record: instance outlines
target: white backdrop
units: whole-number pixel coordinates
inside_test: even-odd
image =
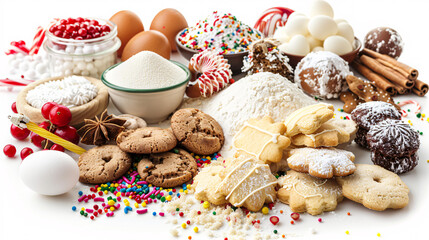
[[[139,216],[132,214],[125,216],[121,210],[114,218],[103,217],[92,222],[71,211],[71,207],[76,204],[78,190],[88,191],[88,187],[78,184],[70,193],[57,197],[46,197],[35,194],[26,188],[18,178],[19,158],[9,159],[0,153],[0,239],[81,239],[117,237],[134,237],[166,239],[173,238],[168,231],[173,225],[166,223],[167,217]],[[17,1],[0,0],[0,51],[6,50],[10,41],[22,39],[30,43],[38,25],[47,25],[52,18],[85,17],[108,18],[119,10],[128,9],[138,14],[143,22],[145,29],[149,28],[151,20],[159,10],[169,7],[179,9],[191,25],[214,10],[230,12],[249,25],[253,25],[264,9],[276,6],[284,6],[305,13],[310,2],[306,0],[297,1],[231,1],[218,0],[214,1],[197,0],[189,1],[136,1],[124,0],[84,1],[80,0],[68,1],[41,0],[37,1],[24,0]],[[340,204],[335,212],[322,215],[324,223],[317,223],[317,217],[304,215],[299,223],[292,225],[288,223],[291,219],[285,215],[280,217],[279,236],[284,233],[289,237],[324,239],[328,236],[333,239],[378,239],[377,232],[385,239],[397,239],[407,237],[427,238],[427,228],[429,221],[428,193],[429,171],[429,150],[423,148],[429,143],[429,122],[422,122],[411,116],[416,128],[424,132],[420,154],[420,163],[415,170],[402,177],[411,190],[409,207],[398,211],[374,212],[347,200]],[[429,21],[429,4],[423,0],[394,1],[390,0],[377,1],[373,0],[348,1],[330,0],[337,17],[346,19],[354,28],[356,36],[362,40],[366,33],[373,28],[380,26],[388,26],[398,30],[406,44],[400,60],[418,69],[421,80],[429,81],[428,58],[429,52],[427,46],[429,35],[427,25]],[[10,92],[0,87],[0,148],[9,143],[16,145],[19,151],[24,145],[33,147],[29,142],[21,143],[13,139],[8,132],[10,124],[6,117],[10,112],[10,106],[15,100],[19,87]],[[185,231],[180,230],[180,239],[186,239],[190,235],[195,239],[207,239],[207,233],[202,227],[199,234],[192,233],[193,226]],[[352,145],[351,150],[355,151],[357,163],[369,163],[369,153]],[[0,58],[0,77],[5,77],[6,62],[3,54]],[[424,105],[422,111],[428,113],[429,105],[427,98],[414,98]],[[272,233],[273,227],[267,224],[261,228],[268,233]],[[394,98],[399,101],[412,98],[409,96]],[[309,228],[317,230],[315,235],[310,233]],[[335,106],[341,106],[339,102],[334,101]],[[287,207],[283,206],[284,211],[290,212]],[[347,216],[346,212],[351,212],[353,216]],[[182,61],[181,57],[173,56]],[[351,232],[346,236],[345,231]],[[180,223],[185,219],[178,219]]]

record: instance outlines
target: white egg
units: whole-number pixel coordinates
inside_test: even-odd
[[[345,22],[342,22],[338,24],[338,30],[337,35],[341,36],[345,38],[353,45],[354,39],[354,32],[353,28],[349,24]]]
[[[307,55],[310,51],[310,46],[308,42],[306,37],[302,35],[294,35],[296,36],[292,37],[289,43],[283,44],[279,46],[279,49],[284,52],[287,53],[300,56],[304,56]]]
[[[286,33],[285,27],[284,26],[282,27],[277,28],[277,29],[274,34],[273,37],[274,38],[281,42],[282,43],[288,42],[290,39],[290,35],[289,37]]]
[[[285,34],[291,37],[295,36],[296,35],[304,35],[304,36],[308,34],[308,27],[309,18],[308,18],[305,16],[296,16],[291,19],[288,20],[285,25]]]
[[[310,51],[315,52],[324,51],[324,48],[319,46],[318,46],[314,48]]]
[[[320,40],[324,40],[328,37],[337,34],[338,30],[337,24],[335,22],[332,18],[327,16],[321,15],[311,18],[308,24],[308,30],[313,37]]]
[[[19,170],[20,178],[26,186],[37,193],[44,195],[59,195],[68,192],[75,186],[78,181],[79,175],[79,169],[75,160],[65,153],[53,150],[43,150],[32,154],[25,158],[22,163]]]
[[[323,46],[323,42],[317,39],[310,35],[306,37],[308,42],[310,46],[310,50],[316,47],[320,47]]]
[[[334,17],[334,12],[331,6],[328,2],[321,0],[315,0],[310,7],[310,12],[309,16],[312,17],[320,15],[323,15],[328,16],[332,18]]]
[[[341,36],[331,36],[327,38],[326,39],[323,46],[325,50],[325,51],[329,51],[334,53],[338,55],[342,55],[350,52],[353,50],[352,46],[348,40]]]

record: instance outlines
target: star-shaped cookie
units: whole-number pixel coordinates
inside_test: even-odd
[[[220,205],[224,204],[228,202],[223,194],[219,192],[216,192],[217,187],[222,180],[219,175],[219,174],[224,167],[220,158],[218,160],[213,162],[209,165],[203,168],[194,179],[193,188],[195,191],[194,195],[197,200],[204,201],[208,201],[216,205]]]
[[[353,162],[355,158],[354,154],[350,152],[344,150],[332,148],[300,148],[296,149],[292,149],[289,154],[289,158],[287,159],[289,167],[293,170],[300,172],[308,173],[313,176],[321,178],[331,178],[334,176],[346,176],[352,174],[356,168]]]
[[[293,212],[307,212],[312,215],[317,215],[327,211],[331,211],[335,210],[337,203],[342,201],[343,199],[341,188],[334,179],[321,179],[313,177],[305,173],[301,173],[291,170],[286,175],[279,178],[278,183],[280,187],[279,191],[277,192],[277,196],[281,202],[288,204]]]
[[[279,162],[281,159],[283,154],[283,150],[287,148],[290,144],[290,139],[283,135],[287,129],[283,123],[274,123],[272,117],[266,116],[261,119],[249,119],[233,138],[233,146],[238,152],[240,154],[250,155],[265,163],[274,162]]]

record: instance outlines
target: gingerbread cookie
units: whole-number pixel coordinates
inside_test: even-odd
[[[393,105],[396,109],[401,110],[400,107],[395,104],[389,93],[377,87],[370,82],[369,81],[365,81],[352,75],[348,75],[346,78],[350,91],[351,91],[357,95],[358,97],[366,102],[375,101],[380,101],[389,103]]]
[[[130,156],[115,145],[105,145],[103,146],[95,147],[80,155],[78,162],[79,172],[80,173],[79,180],[82,183],[99,184],[113,181],[121,177],[131,168],[132,164],[132,160]]]
[[[397,174],[391,172],[381,167],[376,165],[360,164],[356,164],[356,169],[355,173],[349,176],[345,177],[336,178],[337,182],[342,186],[342,190],[345,197],[351,200],[362,204],[367,208],[378,211],[383,211],[389,208],[398,209],[407,206],[409,199],[408,195],[409,190],[405,183],[400,178]]]
[[[220,159],[216,160],[209,165],[203,168],[195,177],[193,183],[193,188],[195,191],[194,195],[197,200],[204,201],[209,200],[212,204],[219,205],[228,203],[225,197],[222,193],[216,191],[217,187],[216,183],[220,183],[223,179],[218,175],[224,168]]]
[[[116,140],[118,145],[123,151],[131,153],[141,154],[145,154],[166,152],[172,149],[177,145],[177,141],[171,129],[163,129],[156,127],[147,127],[145,128],[139,128],[134,130],[130,130],[123,132],[118,136]]]
[[[346,176],[351,174],[356,170],[355,165],[353,162],[355,158],[354,154],[350,152],[343,150],[332,148],[300,148],[296,149],[292,149],[287,160],[290,168],[295,171],[308,173],[313,176],[321,178],[331,178],[334,176]]]
[[[311,134],[299,134],[291,137],[291,141],[293,145],[297,146],[318,147],[332,147],[337,146],[344,143],[350,142],[354,136],[357,130],[357,126],[353,121],[349,120],[331,119],[321,125],[321,127]]]
[[[310,134],[314,133],[318,129],[319,129],[321,125],[333,117],[334,113],[333,105],[329,104],[320,103],[301,108],[297,110],[288,116],[284,122],[287,129],[286,136],[291,137],[300,134],[300,133],[305,134]]]
[[[143,157],[138,164],[137,167],[138,172],[142,179],[155,186],[160,187],[169,188],[178,186],[191,180],[197,173],[197,165],[195,160],[189,153],[179,148],[177,153],[170,152],[151,154]]]
[[[284,148],[285,150],[290,144],[290,139],[283,135],[286,130],[284,123],[274,123],[272,117],[266,116],[261,119],[249,119],[236,134],[233,139],[233,147],[238,151],[236,155],[243,154],[252,155],[257,159],[265,163],[274,162],[279,162],[282,158]]]
[[[188,108],[184,109],[180,109],[174,113],[171,119],[171,127],[175,136],[183,147],[194,153],[202,155],[210,155],[220,150],[224,143],[224,136],[222,128],[216,120],[207,114],[206,114],[195,108]]]
[[[336,209],[337,204],[343,200],[342,189],[334,179],[320,179],[304,173],[301,173],[291,170],[286,175],[279,178],[278,181],[280,188],[277,193],[277,196],[281,202],[288,204],[293,212],[307,212],[312,215],[318,215],[327,211],[332,211]]]
[[[355,94],[352,92],[349,91],[341,93],[340,98],[341,101],[344,102],[343,111],[347,113],[351,113],[356,107],[358,105],[365,102],[365,101],[361,99]]]
[[[371,101],[373,102],[368,102],[358,105],[355,110],[352,111],[351,115],[352,119],[356,122],[358,126],[363,128],[369,130],[371,126],[386,119],[393,119],[400,120],[401,116],[400,112],[391,104],[385,102],[377,101]]]
[[[224,167],[218,175],[223,179],[218,185],[215,192],[219,192],[226,196],[225,199],[235,207],[244,207],[251,211],[258,211],[263,207],[264,203],[271,203],[275,201],[276,197],[275,187],[277,184],[277,179],[272,174],[267,164],[262,164],[254,158],[242,155],[237,158],[232,158],[225,160]]]

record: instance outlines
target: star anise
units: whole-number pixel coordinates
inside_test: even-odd
[[[104,145],[107,141],[112,140],[116,140],[116,137],[125,129],[122,125],[127,121],[119,118],[115,118],[111,115],[107,115],[107,110],[105,110],[100,117],[95,116],[94,120],[89,119],[85,119],[84,122],[85,122],[84,126],[79,129],[78,133],[81,137],[81,142],[88,145]]]

